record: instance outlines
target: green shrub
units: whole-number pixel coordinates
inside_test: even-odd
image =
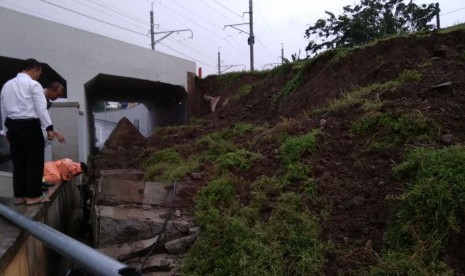
[[[302,196],[292,193],[281,194],[281,185],[276,179],[262,178],[253,186],[253,198],[252,202],[256,203],[258,197],[263,205],[258,206],[253,204],[245,206],[234,199],[232,193],[233,187],[238,184],[224,179],[210,184],[200,192],[194,218],[202,226],[202,233],[191,248],[183,264],[182,271],[184,275],[314,275],[320,272],[324,264],[325,254],[331,248],[329,244],[320,240],[321,228],[316,218],[302,204]],[[272,212],[264,218],[259,209],[267,205],[267,213]],[[275,194],[276,200],[263,194]]]
[[[190,158],[176,163],[169,163],[165,162],[157,163],[153,164],[146,168],[144,175],[144,179],[150,181],[169,182],[176,181],[180,180],[188,174],[195,171],[199,168],[199,161],[195,158]]]
[[[232,131],[234,136],[239,135],[244,135],[244,134],[252,132],[255,128],[252,124],[248,123],[238,123],[233,126]]]
[[[331,101],[323,107],[313,111],[313,114],[319,114],[325,112],[335,111],[344,108],[358,104],[363,105],[366,101],[370,100],[365,98],[372,93],[379,91],[383,91],[394,88],[406,83],[414,81],[418,81],[422,78],[422,74],[415,70],[403,70],[396,79],[381,84],[377,83],[374,83],[364,87],[358,87],[348,92],[343,93],[342,97],[335,99]]]
[[[251,169],[254,162],[264,157],[260,154],[255,153],[241,149],[236,151],[223,154],[217,157],[216,159],[221,169],[230,169],[237,168],[242,170],[247,171]]]
[[[177,164],[181,161],[181,156],[175,149],[171,148],[166,148],[168,149],[164,149],[157,151],[148,158],[144,163],[144,167],[148,167],[154,164],[160,163],[164,163]]]
[[[288,182],[294,182],[304,180],[308,178],[310,174],[311,171],[309,165],[300,163],[298,162],[295,162],[287,164],[285,171],[284,179]]]
[[[339,48],[336,48],[331,51],[334,51],[334,54],[330,62],[330,63],[335,65],[340,63],[344,60],[351,56],[355,49],[356,48],[350,48],[343,47]]]
[[[383,254],[383,259],[378,259],[377,265],[371,267],[369,272],[365,274],[372,276],[399,275],[409,275],[428,276],[432,275],[443,276],[452,276],[455,274],[448,269],[446,264],[441,262],[426,264],[420,260],[411,255],[411,252],[389,252]]]
[[[313,130],[308,133],[302,136],[292,137],[287,138],[283,143],[280,148],[279,152],[281,158],[285,164],[289,164],[297,161],[306,153],[312,153],[316,148],[316,137],[319,131]]]
[[[237,100],[242,97],[248,94],[252,91],[253,86],[250,84],[244,84],[246,85],[241,86],[239,90],[232,98],[232,100]]]
[[[380,112],[372,112],[362,117],[358,120],[352,123],[351,128],[351,132],[357,135],[370,135],[370,147],[377,149],[382,148],[388,148],[397,145],[401,145],[415,141],[431,141],[439,132],[435,123],[418,112],[414,113],[409,113],[403,114],[399,112],[382,113]]]
[[[194,214],[194,219],[199,226],[205,229],[209,229],[209,227],[219,226],[221,220],[219,216],[222,209],[228,209],[233,200],[235,182],[227,177],[223,177],[213,181],[206,186],[200,189],[199,194],[196,200],[196,204]]]
[[[272,78],[276,77],[280,77],[291,73],[293,65],[290,63],[285,63],[283,64],[275,67],[269,72],[269,76]]]
[[[282,100],[286,98],[291,94],[297,90],[302,84],[304,79],[304,75],[303,70],[300,70],[300,71],[296,73],[292,79],[287,83],[281,91],[278,97],[279,100]]]
[[[395,208],[386,233],[386,243],[389,254],[385,254],[378,267],[383,263],[387,265],[399,264],[400,260],[390,259],[391,254],[407,254],[402,260],[409,260],[417,271],[434,271],[437,267],[442,267],[441,256],[452,234],[458,233],[463,226],[463,222],[465,211],[465,149],[462,145],[443,149],[437,149],[417,148],[408,153],[403,163],[395,167],[396,174],[409,182],[404,193],[397,197],[398,203]],[[410,275],[429,275],[414,273]]]
[[[196,141],[197,144],[206,147],[206,151],[204,154],[205,159],[214,160],[218,158],[222,155],[230,152],[234,152],[236,150],[236,146],[230,141],[223,139],[220,135],[220,133],[213,133],[215,134],[210,134],[202,137]]]
[[[411,82],[418,81],[422,78],[423,75],[419,72],[416,70],[403,70],[399,75],[397,79],[397,81],[400,84]]]

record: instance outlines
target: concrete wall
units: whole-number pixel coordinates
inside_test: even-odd
[[[119,41],[81,30],[3,8],[0,8],[0,16],[2,23],[0,27],[0,56],[24,59],[32,57],[46,63],[62,76],[67,82],[68,100],[78,102],[83,112],[87,110],[84,88],[84,84],[100,73],[168,83],[175,85],[180,85],[187,88],[187,72],[195,72],[195,63],[190,61]],[[88,130],[86,125],[82,130],[80,145],[80,159],[84,159],[88,153],[89,145]],[[83,115],[85,122],[88,115],[86,111]]]
[[[0,275],[32,275],[36,276],[43,275],[65,275],[58,273],[59,265],[61,259],[59,255],[25,231],[9,222],[0,216],[0,229],[2,229],[2,233],[0,233]],[[51,198],[52,202],[44,205],[37,205],[29,207],[13,205],[13,199],[8,199],[0,197],[0,203],[22,214],[47,225],[63,233],[70,235],[75,235],[78,230],[78,226],[82,218],[82,213],[79,207],[80,203],[79,192],[76,185],[80,181],[80,177],[76,177],[73,181],[60,186]]]
[[[10,172],[6,172],[0,171],[0,197],[6,197],[11,198],[14,196],[13,191],[12,173]]]
[[[61,132],[65,136],[66,142],[65,144],[59,143],[56,139],[52,142],[51,153],[51,160],[57,160],[65,158],[69,158],[77,162],[84,161],[82,162],[87,162],[87,158],[81,159],[79,153],[79,139],[85,124],[80,125],[80,118],[81,116],[79,110],[79,104],[75,102],[56,102],[58,103],[53,103],[50,109],[50,113],[55,129]]]

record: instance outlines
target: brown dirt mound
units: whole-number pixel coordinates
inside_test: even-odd
[[[128,119],[124,117],[120,120],[115,128],[109,136],[109,138],[105,141],[104,146],[113,149],[118,149],[120,148],[129,149],[134,146],[138,146],[137,147],[145,145],[145,138],[135,127]]]
[[[381,42],[374,46],[356,50],[349,58],[331,64],[331,54],[318,60],[305,72],[303,85],[282,102],[278,102],[276,96],[292,77],[291,72],[280,78],[265,79],[255,74],[245,74],[228,87],[222,86],[215,77],[196,80],[197,90],[195,96],[189,100],[196,102],[190,117],[202,117],[206,122],[201,126],[163,130],[147,139],[147,145],[152,148],[161,149],[176,144],[188,144],[201,135],[229,127],[238,122],[249,122],[273,126],[283,118],[294,118],[297,122],[291,130],[295,133],[304,133],[312,129],[321,128],[318,151],[308,160],[318,187],[318,192],[332,208],[324,228],[324,237],[338,245],[338,252],[328,257],[324,272],[327,275],[353,275],[357,270],[375,262],[373,253],[382,254],[383,237],[394,203],[385,198],[402,192],[405,184],[396,179],[392,173],[392,165],[401,162],[404,152],[402,146],[381,150],[367,150],[367,145],[373,137],[355,137],[350,131],[351,123],[365,113],[363,107],[357,105],[334,112],[318,115],[298,117],[305,111],[310,112],[356,87],[362,87],[374,83],[383,83],[396,78],[404,70],[417,70],[423,75],[420,81],[408,83],[370,96],[386,103],[383,108],[388,111],[418,112],[438,125],[438,139],[428,146],[439,147],[454,144],[465,144],[465,58],[465,32],[459,31],[443,35],[435,34],[428,36],[393,39]],[[268,143],[256,143],[252,150],[263,154],[266,158],[254,167],[252,172],[236,175],[251,182],[261,175],[275,175],[279,165],[276,159],[276,145]],[[463,251],[465,230],[461,231],[447,246],[443,259],[457,275],[465,275],[465,264]],[[216,113],[210,113],[208,103],[203,101],[203,95],[222,96]],[[252,85],[251,93],[234,100],[230,100],[245,85]],[[432,89],[436,85],[446,82],[452,83],[447,89]],[[133,144],[134,138],[114,143],[124,147],[120,142]],[[250,136],[241,138],[250,142],[258,137]],[[134,151],[130,157],[137,159],[140,155]],[[222,107],[222,102],[229,98],[229,102]],[[207,163],[204,172],[208,175]],[[196,181],[195,187],[202,186]]]

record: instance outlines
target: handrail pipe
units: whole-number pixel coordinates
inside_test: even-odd
[[[136,269],[130,267],[72,238],[60,232],[49,226],[31,219],[21,214],[14,211],[0,203],[0,215],[28,232],[49,247],[70,261],[83,270],[94,275],[111,276],[117,275],[130,276],[140,276]]]

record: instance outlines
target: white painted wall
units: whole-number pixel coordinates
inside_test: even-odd
[[[195,73],[196,66],[194,62],[172,56],[81,30],[0,7],[0,36],[1,40],[0,47],[0,56],[22,59],[35,58],[41,62],[46,63],[62,76],[67,82],[68,100],[78,103],[83,111],[87,111],[84,89],[84,84],[100,73],[162,82],[187,87],[187,72]],[[87,125],[85,125],[80,136],[80,160],[86,160],[89,146]],[[84,112],[82,121],[86,122],[88,114]]]

